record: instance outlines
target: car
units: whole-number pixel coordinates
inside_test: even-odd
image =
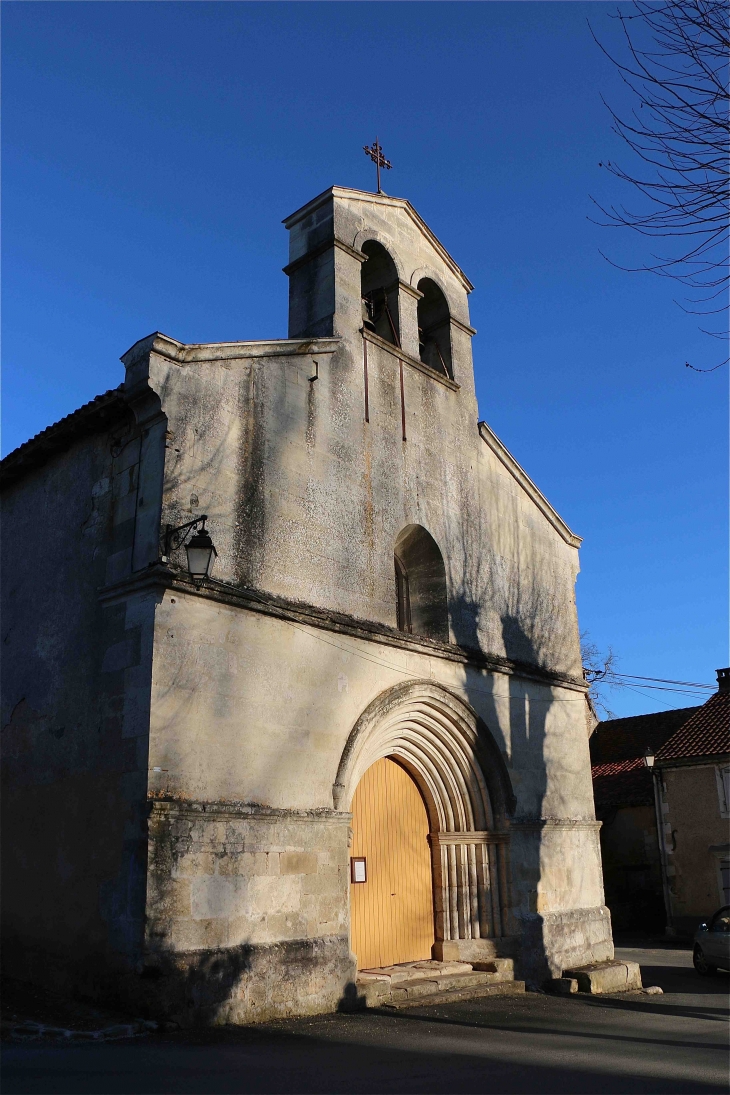
[[[713,975],[719,967],[725,970],[730,970],[730,905],[721,907],[708,922],[701,923],[694,937],[693,958],[694,967],[700,975]]]

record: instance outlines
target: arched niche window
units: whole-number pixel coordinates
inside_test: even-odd
[[[417,317],[419,337],[419,353],[421,361],[433,369],[453,379],[451,348],[450,315],[445,296],[439,287],[430,278],[425,278],[418,282],[417,288],[423,295],[417,306]]]
[[[395,264],[387,250],[376,241],[369,240],[362,247],[362,251],[368,256],[361,266],[361,289],[364,326],[392,344],[400,346],[398,295],[398,276]]]
[[[445,568],[442,555],[433,537],[421,525],[409,525],[401,531],[396,541],[394,555],[398,613],[398,626],[401,631],[449,642],[447,595]]]

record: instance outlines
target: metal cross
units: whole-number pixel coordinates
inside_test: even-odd
[[[372,159],[376,166],[377,174],[377,192],[382,193],[380,181],[380,174],[381,168],[389,170],[392,168],[392,164],[385,158],[377,137],[372,147],[363,146],[364,152]]]

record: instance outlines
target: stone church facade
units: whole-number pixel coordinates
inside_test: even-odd
[[[187,1021],[239,1022],[335,1009],[353,995],[358,959],[352,948],[353,799],[366,772],[387,758],[416,785],[428,829],[429,919],[416,946],[443,961],[512,957],[521,976],[539,983],[569,967],[613,957],[610,918],[604,904],[574,590],[580,542],[478,415],[472,366],[468,279],[407,201],[334,186],[289,217],[289,338],[280,340],[187,345],[158,333],[141,340],[124,355],[125,382],[20,447],[4,460],[4,951],[9,973],[144,1002],[151,1011]],[[182,546],[164,555],[164,532],[204,515],[218,555],[211,580],[191,581]]]

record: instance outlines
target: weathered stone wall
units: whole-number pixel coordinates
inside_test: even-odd
[[[154,596],[102,606],[97,593],[122,557],[130,570],[139,490],[139,435],[127,414],[106,430],[81,438],[3,492],[3,655],[2,774],[3,958],[6,971],[21,978],[93,987],[112,970],[131,967],[142,955],[146,857],[145,807]]]
[[[424,680],[441,685],[470,705],[482,719],[505,760],[517,801],[509,854],[509,934],[531,936],[524,957],[525,972],[538,979],[577,961],[611,957],[610,925],[603,905],[597,825],[594,820],[582,692],[452,661],[434,649],[404,649],[300,623],[177,590],[168,592],[157,609],[150,754],[150,789],[155,801],[216,803],[259,804],[271,811],[332,811],[335,781],[348,738],[362,711],[396,683]],[[243,945],[230,934],[229,911],[213,915],[221,885],[231,894],[224,851],[198,859],[188,851],[185,869],[195,881],[197,915],[192,916],[188,881],[179,906],[177,896],[166,905],[164,868],[159,871],[159,899],[148,912],[160,925],[162,950],[188,949],[190,937],[226,950]],[[256,853],[240,859],[239,871],[266,878],[271,900],[268,922],[247,922],[248,944],[265,945],[275,936],[285,941],[324,936],[312,919],[307,879],[286,882],[287,916],[278,916],[282,876],[273,874],[264,855],[268,838],[276,861],[281,842],[276,825],[258,818],[240,846]],[[347,846],[341,835],[335,848],[323,838],[332,830],[294,818],[286,825],[311,868],[325,856],[328,869],[347,879]],[[346,938],[349,914],[347,889],[320,880],[329,918]],[[225,827],[213,806],[210,842],[222,846]],[[254,816],[262,806],[248,806]]]
[[[718,859],[711,848],[728,844],[728,822],[721,815],[714,765],[662,768],[662,807],[665,848],[673,925],[680,934],[692,935],[700,921],[709,918],[723,901],[719,880]]]
[[[208,347],[209,360],[176,364],[159,351],[186,356],[185,348],[158,341],[149,361],[152,384],[164,393],[169,427],[163,520],[174,526],[205,512],[219,555],[215,573],[219,578],[391,626],[397,625],[392,551],[399,532],[408,524],[423,524],[439,545],[446,565],[452,641],[559,671],[581,675],[574,593],[578,552],[561,538],[477,431],[473,407],[462,413],[461,395],[414,369],[404,369],[404,391],[408,417],[408,442],[400,440],[399,365],[387,349],[372,345],[369,352],[370,424],[363,420],[362,361],[351,363],[343,346],[334,353],[258,353],[244,346],[231,348],[238,356],[220,364]],[[317,360],[320,379],[308,381]]]
[[[354,985],[354,963],[349,951],[347,907],[349,882],[347,851],[350,814],[338,815],[333,811],[281,811],[223,803],[177,803],[154,801],[149,826],[149,866],[145,979],[154,1001],[179,1022],[251,1022],[278,1016],[334,1010],[347,996],[348,985]]]

